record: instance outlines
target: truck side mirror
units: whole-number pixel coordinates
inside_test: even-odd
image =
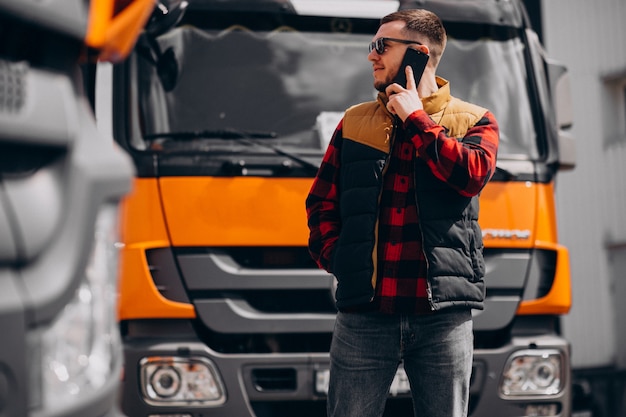
[[[550,82],[552,101],[554,107],[558,131],[558,165],[560,170],[570,170],[574,168],[576,164],[576,152],[575,141],[571,131],[573,123],[573,114],[569,73],[564,65],[554,62],[548,62],[547,64]]]
[[[148,34],[152,37],[155,38],[165,33],[177,25],[183,17],[189,4],[187,0],[159,0],[157,3],[152,15],[146,24],[145,29]]]

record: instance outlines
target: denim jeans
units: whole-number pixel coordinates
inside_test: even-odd
[[[398,366],[402,361],[409,380],[413,401],[415,417],[463,417],[467,415],[469,388],[473,356],[473,340],[471,310],[467,309],[450,309],[426,315],[388,315],[376,312],[356,313],[338,313],[330,351],[331,362],[328,401],[328,417],[379,417],[383,414],[390,387]]]

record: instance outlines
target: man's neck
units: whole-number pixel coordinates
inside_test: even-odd
[[[428,97],[438,91],[439,87],[438,87],[436,79],[434,75],[428,74],[425,73],[420,81],[418,88],[418,93],[420,98],[424,98]]]

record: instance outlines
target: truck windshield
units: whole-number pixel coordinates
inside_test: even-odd
[[[352,105],[375,98],[371,65],[367,60],[367,47],[376,28],[366,34],[347,31],[317,30],[321,25],[308,25],[306,31],[282,24],[270,30],[261,30],[238,24],[214,30],[187,24],[174,29],[154,40],[151,45],[145,39],[139,43],[135,56],[139,106],[137,119],[141,132],[133,142],[137,148],[150,147],[150,138],[167,138],[169,149],[173,146],[187,149],[193,145],[185,134],[177,136],[178,132],[204,132],[234,129],[239,131],[270,132],[276,137],[270,140],[274,145],[301,154],[322,154],[345,109]],[[538,157],[536,137],[528,95],[523,46],[518,38],[495,39],[481,37],[477,39],[450,39],[438,74],[450,81],[453,95],[491,109],[499,121],[501,132],[500,158],[533,159]],[[211,146],[234,148],[224,138],[196,135],[198,141],[215,141]]]

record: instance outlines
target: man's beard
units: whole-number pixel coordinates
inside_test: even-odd
[[[374,87],[377,91],[381,92],[385,92],[388,86],[392,84],[392,82],[388,81],[384,81],[382,82],[376,82],[374,83]]]
[[[379,82],[374,82],[374,87],[377,91],[381,92],[385,92],[388,86],[392,84],[393,83],[393,79],[395,79],[395,75],[394,77],[386,79],[386,80]]]

